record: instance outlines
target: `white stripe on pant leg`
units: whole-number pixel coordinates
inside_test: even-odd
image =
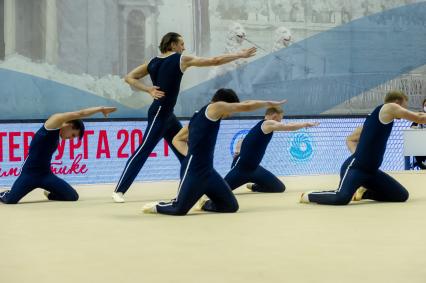
[[[29,155],[28,154],[24,161],[22,165],[20,167],[20,174],[22,174],[23,169],[28,159]],[[50,165],[49,168],[50,170]]]
[[[355,158],[354,158],[349,165],[346,170],[341,182],[339,187],[337,191],[338,192],[340,191],[343,185],[345,179],[350,168],[353,164],[355,160]]]
[[[235,168],[240,160],[240,156],[239,156],[236,162],[232,168],[231,169],[231,170]]]
[[[26,163],[29,156],[28,154],[24,161],[22,165],[21,166],[21,173],[22,171],[22,170],[25,164]]]
[[[176,198],[170,202],[162,204],[157,204],[158,206],[163,207],[173,205],[173,203],[177,202],[180,190],[183,184],[187,174],[193,156],[191,155],[190,157],[183,177],[178,188],[178,190]]]
[[[160,112],[162,106],[159,106],[159,108],[148,131],[147,136],[145,137],[141,147],[139,149],[126,166],[124,170],[116,187],[115,192],[116,192],[122,181],[125,174],[128,169],[128,168],[134,159],[140,152],[148,139],[150,133],[155,123],[157,117]]]
[[[352,166],[354,161],[355,161],[355,157],[348,166],[342,179],[340,183],[340,184],[339,188],[335,191],[325,192],[313,192],[309,194],[313,194],[318,195],[325,194],[334,194],[339,193],[343,185],[343,183],[351,166]]]
[[[173,204],[173,201],[169,201],[171,202],[167,202],[161,203],[163,204],[158,203],[157,206],[164,207],[169,206]]]
[[[175,201],[176,202],[178,201],[178,197],[179,197],[180,190],[183,184],[187,174],[193,155],[191,155],[189,159],[188,164],[185,171],[184,175],[182,179],[182,181],[178,188],[177,195]]]
[[[312,192],[308,194],[308,196],[311,195],[320,195],[327,194],[331,194],[333,195],[337,193],[337,191],[323,191],[321,192]]]

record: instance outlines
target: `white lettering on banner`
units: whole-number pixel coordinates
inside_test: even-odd
[[[143,141],[143,133],[147,125],[146,122],[129,121],[123,122],[87,122],[85,135],[82,140],[62,140],[53,156],[51,168],[53,172],[72,184],[116,183],[118,180],[127,160]],[[278,176],[293,175],[326,174],[338,174],[341,164],[350,154],[345,145],[345,140],[354,128],[362,124],[365,119],[357,118],[326,119],[288,119],[288,122],[318,121],[322,124],[318,127],[295,133],[281,132],[275,133],[262,162],[263,166]],[[42,124],[28,123],[21,124],[3,124],[0,133],[0,187],[11,186],[16,178],[20,173],[20,168],[28,153],[31,139]],[[163,139],[156,147],[135,181],[176,180],[179,176],[180,163]],[[232,159],[232,146],[238,134],[245,133],[256,124],[258,120],[224,120],[222,124],[218,137],[215,155],[215,167],[220,174],[224,175],[230,170]],[[402,129],[409,126],[409,122],[397,121],[389,141],[382,169],[387,170],[402,170],[404,166],[402,152]]]

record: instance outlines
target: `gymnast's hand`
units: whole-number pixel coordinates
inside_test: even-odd
[[[116,111],[118,109],[115,107],[102,107],[101,109],[101,113],[103,114],[105,118],[107,118],[109,114]]]
[[[287,99],[283,99],[285,100],[277,101],[268,101],[266,102],[268,107],[273,107],[280,106],[286,103],[287,101]]]
[[[256,55],[256,51],[257,51],[256,47],[250,47],[252,48],[244,49],[243,49],[238,53],[241,58],[248,58]]]
[[[161,88],[157,86],[153,86],[148,88],[148,93],[155,99],[159,99],[165,96],[165,93],[163,91],[159,90]]]
[[[314,127],[318,126],[319,125],[321,124],[318,122],[308,122],[306,123],[305,124],[305,128]]]

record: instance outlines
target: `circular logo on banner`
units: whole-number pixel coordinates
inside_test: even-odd
[[[313,153],[313,144],[312,139],[308,133],[304,132],[294,133],[292,140],[290,141],[290,145],[289,152],[291,156],[294,161],[301,161],[301,162],[309,160],[312,157]]]
[[[235,150],[236,145],[239,140],[244,139],[244,137],[248,134],[249,130],[245,129],[246,130],[240,130],[240,131],[236,133],[232,139],[230,146],[230,150],[231,156],[234,156]]]

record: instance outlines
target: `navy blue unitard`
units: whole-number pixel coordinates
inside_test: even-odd
[[[387,124],[382,123],[379,118],[379,113],[384,105],[380,105],[366,118],[355,153],[346,160],[341,167],[339,188],[333,191],[313,192],[308,195],[309,201],[321,204],[338,205],[344,205],[349,203],[357,189],[362,186],[367,189],[363,196],[364,199],[369,199],[386,202],[403,202],[407,200],[409,195],[407,190],[403,186],[390,176],[378,169],[382,163],[388,139],[390,135],[393,125],[393,121]]]
[[[261,166],[260,164],[266,151],[266,149],[273,135],[273,132],[266,134],[262,131],[262,126],[265,120],[261,120],[251,129],[244,139],[241,146],[240,154],[234,157],[231,170],[224,178],[231,188],[233,190],[249,182],[254,183],[251,190],[259,192],[268,192],[272,193],[277,192],[284,192],[285,188],[284,184],[275,176],[270,172]]]
[[[160,140],[164,138],[167,142],[180,162],[184,159],[184,156],[178,152],[172,144],[173,137],[179,132],[182,127],[181,123],[177,119],[173,112],[177,99],[183,74],[180,67],[181,54],[176,53],[164,58],[160,57],[156,57],[151,60],[148,65],[148,72],[154,85],[159,87],[161,91],[165,92],[165,96],[157,100],[153,101],[148,111],[148,124],[143,137],[143,142],[134,152],[127,162],[114,192],[126,193],[151,153]]]
[[[42,126],[36,133],[30,144],[28,156],[25,161],[20,175],[14,183],[11,189],[0,194],[0,200],[7,204],[17,204],[23,197],[36,188],[40,188],[50,192],[48,196],[49,200],[70,201],[77,201],[79,196],[76,191],[66,182],[53,174],[50,167],[53,153],[56,151],[59,141],[59,129],[51,130]]]
[[[212,120],[207,115],[207,110],[208,104],[199,111],[195,113],[191,119],[189,124],[188,153],[181,167],[181,178],[178,190],[177,197],[170,202],[161,202],[156,207],[158,213],[173,215],[185,215],[204,194],[211,200],[208,205],[204,205],[203,210],[215,212],[236,212],[238,209],[238,203],[229,186],[213,167],[213,160],[214,150],[221,120]]]

